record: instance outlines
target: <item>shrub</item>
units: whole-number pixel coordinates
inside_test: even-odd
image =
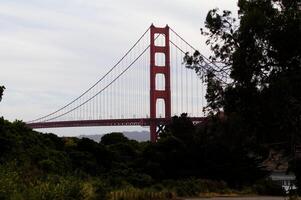
[[[50,178],[44,181],[39,181],[30,187],[27,187],[25,191],[24,190],[24,195],[25,199],[38,200],[53,200],[68,199],[70,200],[83,199],[84,196],[82,192],[82,188],[83,186],[81,182],[73,178],[63,178],[61,177],[57,180],[53,178]]]
[[[255,193],[262,195],[285,195],[285,192],[283,188],[279,185],[268,179],[266,180],[261,180],[256,183],[253,187]]]
[[[18,196],[19,190],[21,189],[20,180],[19,174],[13,170],[6,166],[1,166],[0,164],[0,199],[9,199],[13,196]]]
[[[111,192],[108,195],[108,200],[168,200],[176,198],[174,193],[165,191],[157,192],[146,189],[141,189],[130,188],[123,190],[119,190]]]

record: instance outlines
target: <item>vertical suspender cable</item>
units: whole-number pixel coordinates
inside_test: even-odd
[[[178,114],[178,105],[179,101],[178,96],[178,52],[176,48],[175,51],[175,62],[174,60],[175,66],[175,76],[174,74],[175,78],[175,109],[176,107],[175,112],[177,116]]]
[[[182,66],[184,73],[183,72],[184,80],[184,84],[183,82],[184,86],[183,84],[184,88],[184,92],[183,96],[184,100],[184,112],[188,114],[189,116],[188,105],[188,76],[187,74],[188,72],[185,66],[182,65]],[[185,51],[186,52],[187,52],[186,48]]]
[[[191,114],[193,118],[194,114],[194,96],[195,94],[193,88],[194,90],[193,84],[194,86],[193,77],[193,73],[192,75],[193,71],[190,71],[190,78],[191,82],[190,80],[191,88],[191,98],[190,96],[191,100]]]

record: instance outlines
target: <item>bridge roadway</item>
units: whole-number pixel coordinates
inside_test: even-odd
[[[91,120],[61,121],[46,122],[28,123],[27,126],[34,129],[49,128],[73,127],[104,126],[150,126],[151,123],[160,124],[166,124],[170,122],[172,118],[158,118],[154,119],[146,118],[134,118],[130,119],[107,119]],[[190,117],[190,118],[194,124],[196,124],[204,121],[207,118],[201,117]]]

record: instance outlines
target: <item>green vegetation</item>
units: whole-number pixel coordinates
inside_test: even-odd
[[[5,87],[4,86],[0,86],[0,102],[1,102],[3,94]]]
[[[216,121],[209,133],[221,136],[220,140],[228,140],[225,144],[230,145],[243,151],[245,155],[252,155],[256,158],[266,158],[272,148],[274,152],[285,152],[285,156],[291,160],[290,169],[297,174],[299,189],[301,189],[301,162],[295,160],[295,146],[301,144],[301,95],[300,91],[301,83],[301,21],[300,0],[238,0],[239,19],[234,19],[229,11],[220,12],[215,8],[208,13],[202,34],[208,38],[207,43],[211,48],[214,54],[209,58],[218,65],[206,71],[202,70],[206,64],[197,50],[191,57],[187,54],[185,58],[189,68],[194,69],[207,83],[207,97],[208,104],[207,111],[213,116],[221,111],[225,117],[223,122]]]
[[[130,188],[126,189],[117,191],[110,192],[108,196],[108,200],[139,200],[144,199],[163,200],[174,199],[175,197],[175,195],[173,193],[169,192],[157,192],[149,190],[144,190],[132,188]]]
[[[129,199],[171,199],[177,196],[194,196],[218,194],[283,194],[281,188],[265,178],[269,173],[262,164],[271,151],[284,153],[291,160],[289,169],[296,173],[300,190],[301,163],[294,158],[294,146],[300,144],[301,122],[301,48],[301,32],[300,0],[239,0],[239,21],[232,18],[229,11],[220,12],[216,9],[209,11],[205,24],[207,31],[201,30],[208,38],[207,44],[213,49],[212,61],[220,64],[221,69],[201,70],[204,63],[198,51],[192,57],[187,54],[185,58],[189,67],[195,69],[207,83],[207,95],[208,105],[206,109],[210,115],[204,123],[195,126],[185,114],[173,117],[171,122],[165,129],[157,143],[144,142],[140,143],[126,138],[120,133],[112,133],[107,135],[98,143],[86,138],[60,138],[52,134],[42,134],[27,128],[23,122],[17,121],[11,123],[0,117],[0,199],[110,199],[114,200]],[[225,84],[222,79],[228,74],[232,80],[231,84]],[[0,100],[3,93],[4,87],[0,87]]]
[[[98,143],[86,138],[81,139],[75,138],[61,138],[51,134],[42,134],[27,128],[23,122],[17,121],[12,123],[0,117],[0,199],[111,199],[129,199],[133,198],[144,199],[171,199],[177,196],[197,196],[216,193],[231,194],[241,190],[251,193],[269,193],[262,183],[258,185],[257,180],[263,178],[266,173],[259,165],[258,160],[249,156],[243,151],[239,151],[232,146],[226,145],[227,141],[222,141],[218,135],[208,135],[205,130],[214,128],[209,124],[195,127],[184,113],[181,117],[175,117],[160,140],[156,143],[145,142],[139,143],[125,137],[120,133],[114,133],[108,134]],[[277,188],[278,193],[281,189]]]

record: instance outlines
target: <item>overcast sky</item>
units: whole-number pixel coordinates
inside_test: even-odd
[[[0,85],[5,85],[6,89],[3,100],[0,104],[0,115],[10,120],[18,119],[27,121],[57,109],[78,95],[92,84],[110,68],[153,22],[156,26],[163,26],[167,24],[178,32],[206,55],[208,55],[208,50],[204,45],[204,39],[200,34],[199,29],[202,25],[209,9],[218,7],[236,12],[236,0],[121,0],[0,0]],[[51,131],[64,136],[69,132],[76,134],[95,133],[95,129],[83,129],[62,130],[54,129]],[[103,129],[102,133],[112,129]]]

